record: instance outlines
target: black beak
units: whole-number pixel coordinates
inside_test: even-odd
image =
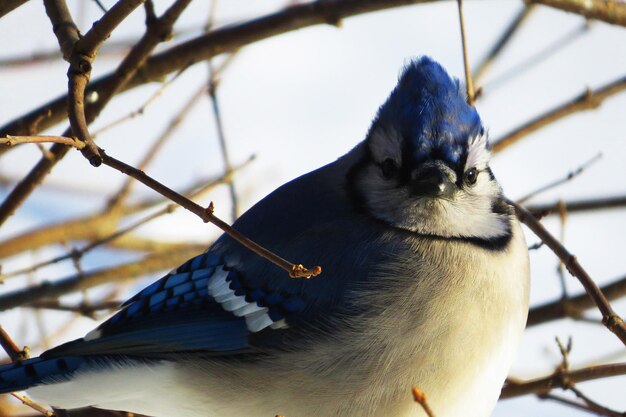
[[[452,183],[446,174],[436,167],[429,167],[422,171],[417,178],[412,181],[410,185],[412,194],[417,196],[451,198],[456,188],[456,184]]]

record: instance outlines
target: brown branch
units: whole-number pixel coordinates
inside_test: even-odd
[[[108,268],[99,269],[87,272],[81,275],[75,275],[50,282],[44,282],[40,284],[0,295],[0,311],[27,305],[45,299],[59,297],[63,295],[100,285],[105,283],[127,281],[134,278],[169,269],[182,263],[198,253],[195,248],[191,250],[183,250],[166,254],[160,253],[149,255],[136,262],[132,262]]]
[[[97,91],[98,100],[86,107],[86,119],[89,124],[95,119],[114,95],[123,89],[135,75],[140,67],[145,63],[148,57],[157,44],[169,37],[174,23],[180,15],[190,0],[178,0],[164,13],[162,17],[153,22],[139,42],[134,46],[112,75],[108,77],[107,89]],[[0,226],[4,223],[25,200],[56,164],[60,160],[66,155],[70,148],[60,144],[54,144],[50,150],[51,156],[43,158],[34,167],[9,194],[0,207]],[[38,129],[43,127],[47,116],[52,114],[52,108],[46,108],[42,114],[38,114],[31,122],[36,124]],[[32,135],[35,128],[33,124],[27,124],[27,134]],[[59,106],[63,113],[60,117],[64,116],[67,109],[65,101]],[[0,136],[12,133],[12,129],[5,131],[0,127]],[[68,131],[62,136],[69,136]],[[90,91],[94,91],[90,86]]]
[[[85,144],[77,139],[78,138],[59,136],[17,136],[7,135],[4,137],[0,137],[0,144],[3,144],[7,146],[14,146],[18,144],[31,143],[56,143],[70,146],[74,147],[78,149],[82,149],[85,145]]]
[[[90,79],[93,61],[99,48],[117,26],[145,0],[121,0],[114,4],[92,28],[79,40],[74,43],[69,61],[70,65],[68,72],[68,116],[73,135],[87,145],[80,152],[95,166],[99,166],[101,162],[98,148],[93,141],[87,127],[89,123],[85,111],[85,91]],[[50,1],[61,1],[59,0],[46,0]]]
[[[561,204],[564,204],[569,214],[579,212],[608,209],[621,208],[626,207],[626,196],[613,196],[615,197],[596,198],[581,200],[565,201]],[[535,215],[541,217],[558,213],[558,208],[559,202],[544,204],[529,205],[525,207]]]
[[[112,157],[107,155],[101,149],[101,154],[103,157],[103,163],[119,171],[136,179],[145,185],[198,216],[205,222],[211,222],[226,233],[232,238],[253,252],[266,259],[288,272],[290,277],[295,278],[308,278],[319,275],[322,271],[320,266],[316,266],[311,269],[306,268],[302,265],[292,263],[282,258],[243,235],[234,229],[229,225],[213,214],[212,206],[204,208],[150,177],[143,172]]]
[[[567,388],[569,384],[611,377],[626,375],[626,363],[614,363],[616,364],[601,365],[588,367],[575,370],[559,370],[548,376],[527,381],[521,382],[513,382],[509,380],[502,389],[500,399],[506,399],[536,393],[546,393],[555,388]]]
[[[427,401],[427,397],[425,393],[418,388],[413,386],[412,391],[413,397],[415,402],[419,404],[427,415],[429,417],[435,417],[435,415],[429,405]]]
[[[3,0],[0,4],[0,18],[4,16],[20,6],[27,2],[29,0]]]
[[[622,318],[618,315],[614,311],[604,295],[575,257],[565,247],[547,231],[539,221],[525,208],[509,200],[509,203],[515,207],[518,218],[536,234],[556,255],[563,262],[569,273],[577,278],[602,314],[602,323],[620,339],[626,345],[626,326]]]
[[[0,328],[0,344],[7,354],[12,361],[24,360],[28,358],[28,348],[20,349],[17,345],[11,338],[1,325]]]
[[[31,400],[27,397],[16,393],[11,393],[12,396],[19,400],[25,405],[29,407],[47,417],[55,417],[55,414],[42,406]]]
[[[479,65],[474,74],[473,78],[478,85],[497,58],[514,37],[515,35],[527,20],[532,11],[536,9],[533,5],[528,5],[526,4],[509,25],[498,40],[493,46],[487,55]]]
[[[561,119],[581,111],[591,110],[599,107],[604,100],[616,94],[626,90],[626,77],[622,77],[596,90],[588,90],[574,99],[555,108],[515,129],[502,137],[494,141],[492,145],[492,150],[495,154],[509,147],[517,142],[524,137]]]
[[[618,0],[595,0],[591,1],[587,0],[525,0],[530,4],[540,4],[564,11],[575,13],[590,19],[596,19],[608,23],[622,26],[626,26],[626,3]]]
[[[148,151],[138,165],[138,169],[144,170],[156,156],[166,142],[173,137],[174,133],[204,94],[206,89],[204,85],[194,93],[170,121],[168,125]],[[106,210],[116,210],[123,202],[130,192],[135,180],[131,177],[127,177],[119,192],[108,201]]]
[[[569,172],[565,177],[559,179],[542,186],[539,188],[516,200],[517,204],[523,204],[527,201],[546,191],[547,191],[574,179],[574,178],[582,173],[590,166],[597,161],[602,157],[601,152],[574,170]],[[560,201],[559,204],[563,204]]]
[[[82,257],[86,253],[102,245],[111,243],[117,240],[113,247],[129,250],[139,250],[153,252],[162,252],[195,248],[198,252],[204,249],[206,245],[191,245],[184,243],[166,243],[150,240],[131,238],[127,236],[129,232],[159,217],[172,212],[180,206],[174,204],[169,204],[164,208],[146,216],[121,229],[97,239],[81,249],[75,249],[68,253],[36,264],[29,267],[13,271],[0,275],[0,279],[5,279],[26,273],[32,272],[43,267],[69,259]],[[58,233],[63,233],[63,241],[76,240],[67,236],[68,229],[81,233],[85,231],[91,232],[106,221],[102,219],[109,217],[116,223],[119,219],[119,214],[111,214],[111,212],[105,212],[98,215],[59,224],[46,229],[42,233],[41,229],[23,235],[17,238],[19,242],[23,242],[21,249],[26,250],[24,246],[39,241],[39,246],[43,245],[42,241],[38,239],[38,235],[47,238],[53,237]],[[219,185],[224,183],[236,172],[248,165],[254,159],[251,158],[224,175],[209,181],[204,181],[203,186],[189,194],[191,199],[209,191]],[[10,250],[14,253],[17,245],[11,239],[5,243],[6,252]],[[112,226],[110,222],[103,230],[109,230]],[[3,243],[0,243],[0,249],[3,249]],[[96,236],[103,233],[96,231]]]
[[[596,305],[586,292],[569,298],[565,300],[561,299],[530,308],[527,325],[528,327],[567,317],[580,318],[585,310],[592,308]],[[626,275],[600,288],[607,300],[612,301],[626,296]]]
[[[475,100],[475,95],[474,88],[471,71],[470,69],[468,52],[466,36],[462,0],[457,0],[460,28],[462,44],[462,49],[464,66],[466,85],[467,97],[467,101],[470,106],[474,106]]]
[[[53,32],[57,39],[63,58],[69,62],[74,49],[74,45],[80,38],[80,34],[68,8],[64,0],[44,0],[44,5],[48,16],[53,26]]]
[[[622,417],[626,416],[626,413],[619,412],[615,411],[596,402],[592,400],[577,388],[573,386],[568,388],[580,399],[584,402],[590,412],[594,413],[598,415],[603,415],[609,417]]]
[[[161,80],[163,76],[192,64],[205,60],[222,53],[236,50],[248,44],[299,29],[320,24],[337,24],[341,19],[375,11],[414,4],[435,2],[440,0],[346,0],[334,2],[316,2],[300,4],[245,22],[226,26],[185,42],[153,56],[141,68],[140,72],[127,84],[115,92],[136,87],[149,82]],[[0,127],[0,135],[30,135],[49,128],[63,120],[66,114],[67,96],[62,96]],[[109,74],[91,83],[88,89],[101,96],[112,89],[111,85],[115,83],[116,74]]]

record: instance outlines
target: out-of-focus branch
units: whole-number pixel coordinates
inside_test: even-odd
[[[581,174],[590,166],[601,158],[603,154],[598,154],[574,170],[569,172],[565,177],[559,179],[542,186],[535,190],[516,200],[517,204],[523,204],[527,201],[546,191],[547,191],[574,179],[577,176]],[[561,201],[558,205],[563,205]]]
[[[20,349],[17,345],[12,339],[2,326],[0,326],[0,344],[11,360],[12,361],[22,360],[28,358],[28,348]]]
[[[139,220],[119,231],[115,231],[118,223],[123,216],[133,214],[142,209],[147,209],[160,202],[152,200],[148,202],[141,202],[133,206],[124,206],[115,211],[108,211],[95,215],[76,219],[27,232],[21,235],[0,242],[0,253],[8,257],[24,251],[38,248],[52,243],[65,242],[77,240],[93,240],[92,243],[83,248],[24,269],[10,272],[0,276],[4,278],[30,272],[47,265],[81,255],[103,244],[109,244],[120,249],[159,252],[178,250],[185,248],[192,248],[193,245],[154,241],[129,237],[127,233],[145,223],[165,214],[171,213],[178,205],[170,204],[158,211]],[[202,194],[227,181],[230,177],[250,163],[254,158],[252,157],[226,174],[210,180],[202,180],[199,185],[195,185],[182,193],[193,198]]]
[[[615,363],[617,364],[601,365],[588,367],[575,370],[558,370],[554,373],[548,376],[527,381],[521,382],[513,382],[509,380],[505,385],[502,390],[500,398],[503,399],[521,396],[536,393],[544,393],[556,388],[567,388],[569,384],[617,376],[626,375],[626,363]]]
[[[151,147],[142,160],[138,165],[138,169],[144,170],[156,156],[166,142],[171,138],[173,134],[193,108],[206,91],[204,85],[194,93],[171,120],[166,128]],[[134,183],[133,177],[127,177],[119,192],[108,201],[106,210],[116,210],[123,202],[130,192]]]
[[[509,43],[513,39],[515,35],[527,20],[531,13],[536,8],[532,5],[525,4],[521,10],[507,27],[501,36],[488,53],[482,62],[478,66],[474,74],[474,79],[477,84],[481,82],[483,78],[497,58]]]
[[[183,250],[166,254],[160,253],[149,255],[136,262],[132,262],[108,268],[99,269],[87,272],[81,275],[75,275],[52,282],[48,282],[0,295],[0,311],[22,306],[48,298],[55,298],[70,293],[86,289],[106,283],[125,281],[138,277],[175,267],[198,253],[196,249]]]
[[[618,196],[567,201],[562,202],[567,209],[568,214],[580,212],[609,209],[620,208],[626,207],[626,195],[622,196]],[[541,204],[535,204],[526,206],[527,209],[537,216],[541,217],[558,213],[558,208],[559,202],[553,202],[555,203]]]
[[[541,4],[561,10],[578,14],[587,18],[600,20],[608,23],[622,26],[626,26],[626,3],[618,0],[527,0],[525,1],[530,4]]]
[[[626,90],[626,77],[622,77],[596,90],[588,90],[571,101],[563,104],[528,122],[493,142],[491,150],[495,153],[502,151],[517,142],[524,137],[561,119],[576,113],[582,111],[598,108],[604,100],[616,94]]]
[[[0,4],[0,18],[27,2],[29,0],[3,0]]]
[[[85,115],[87,123],[91,123],[99,114],[114,95],[119,91],[123,90],[144,63],[157,44],[168,38],[171,33],[172,27],[190,0],[177,0],[161,17],[150,24],[146,32],[139,42],[135,45],[109,78],[107,89],[97,92],[98,99],[92,104],[87,106]],[[56,144],[51,147],[49,155],[41,159],[29,173],[9,194],[0,207],[0,226],[17,209],[50,171],[59,160],[63,158],[70,148],[66,145]],[[35,120],[38,127],[42,127],[43,118],[50,114],[51,109],[46,109],[43,114],[37,115]],[[33,126],[29,124],[26,131],[32,134]],[[61,107],[65,113],[67,104],[63,103]],[[0,133],[1,137],[12,132]],[[69,136],[68,130],[63,136]],[[62,118],[64,114],[58,116]]]
[[[470,106],[474,106],[475,98],[474,84],[472,78],[472,74],[470,69],[469,60],[464,18],[463,9],[463,5],[462,0],[457,0],[459,21],[460,27],[462,45],[462,49],[464,66],[466,85],[467,101]]]
[[[207,208],[202,207],[178,193],[150,177],[143,172],[112,157],[107,155],[101,150],[103,158],[103,163],[127,175],[131,176],[167,198],[200,217],[203,221],[212,223],[226,233],[232,238],[256,254],[266,259],[288,272],[290,277],[295,278],[308,278],[321,274],[322,270],[321,266],[316,266],[310,269],[298,264],[294,264],[286,260],[243,235],[234,229],[229,225],[214,215],[212,205]]]
[[[119,91],[157,80],[170,73],[225,52],[233,51],[251,43],[306,27],[321,24],[338,24],[341,19],[375,11],[413,4],[428,3],[442,0],[344,0],[342,1],[317,1],[291,6],[277,12],[241,23],[226,26],[190,40],[151,57],[132,80],[122,88],[114,90]],[[33,135],[58,123],[65,118],[67,96],[62,96],[0,127],[0,137],[7,134],[18,135]],[[94,92],[101,96],[112,89],[116,75],[111,73],[91,83],[89,87],[89,92]]]
[[[521,222],[527,226],[549,247],[564,264],[568,271],[579,280],[602,314],[602,323],[622,341],[626,345],[626,326],[622,318],[615,313],[605,296],[578,261],[576,257],[569,252],[557,239],[553,237],[533,215],[528,210],[516,203],[509,200],[508,202],[515,207],[517,215]]]
[[[584,293],[565,300],[561,299],[531,308],[529,313],[527,325],[528,327],[567,317],[577,318],[582,316],[582,314],[585,310],[595,307],[594,303],[587,293]],[[626,296],[626,275],[609,284],[605,285],[600,288],[602,292],[609,301],[615,300]]]

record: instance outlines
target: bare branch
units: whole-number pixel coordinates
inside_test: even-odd
[[[555,108],[540,116],[528,122],[493,142],[492,147],[492,152],[497,153],[505,149],[514,144],[524,137],[561,119],[576,113],[582,111],[598,108],[604,100],[616,94],[626,90],[626,77],[622,77],[594,91],[588,89],[585,92],[574,99]]]
[[[81,275],[75,275],[51,282],[45,282],[41,284],[18,290],[0,295],[0,311],[11,309],[49,298],[55,298],[62,295],[86,289],[106,283],[125,281],[138,277],[169,269],[176,266],[197,254],[197,249],[183,250],[166,254],[158,253],[144,257],[140,261],[128,263],[108,268],[99,269],[87,272]]]
[[[559,9],[565,11],[575,13],[590,19],[596,19],[608,23],[622,26],[626,26],[626,2],[615,0],[595,0],[591,1],[587,0],[525,0],[530,4],[540,4]]]
[[[31,400],[27,397],[16,393],[11,393],[12,396],[19,400],[25,405],[29,407],[47,417],[55,417],[55,414],[42,406]]]
[[[602,157],[601,152],[574,170],[570,172],[564,177],[562,178],[547,184],[518,199],[517,202],[519,204],[523,204],[527,201],[548,190],[552,189],[573,179],[577,176],[584,172],[587,168],[597,161]]]
[[[500,398],[503,399],[536,393],[545,393],[555,388],[567,388],[569,384],[623,375],[626,375],[626,363],[615,363],[617,364],[601,365],[588,367],[576,370],[562,371],[558,371],[548,376],[523,382],[513,382],[509,380],[503,388]]]
[[[22,360],[27,359],[29,355],[27,347],[20,349],[17,345],[11,338],[1,325],[0,327],[0,344],[7,354],[12,361]]]
[[[516,203],[509,200],[508,202],[514,206],[518,217],[520,221],[530,228],[562,261],[569,272],[579,280],[602,314],[603,318],[602,323],[610,330],[626,345],[626,326],[622,318],[615,313],[605,296],[578,261],[576,257],[569,252],[565,247],[558,242],[528,210]]]
[[[464,67],[466,84],[467,97],[467,101],[469,105],[474,106],[475,99],[475,95],[473,82],[469,62],[468,52],[465,28],[462,0],[457,0],[459,20],[460,26],[462,45]]]
[[[204,208],[150,177],[143,172],[112,157],[106,154],[101,150],[103,157],[103,163],[119,171],[136,179],[152,189],[200,217],[203,221],[212,223],[225,232],[231,237],[245,247],[287,271],[292,278],[308,278],[321,274],[322,270],[320,266],[316,266],[310,269],[298,264],[294,264],[284,259],[246,237],[234,229],[226,223],[214,215],[212,205],[207,208]]]
[[[413,397],[415,402],[419,404],[427,415],[429,417],[435,417],[435,415],[429,405],[427,401],[427,397],[425,393],[418,388],[413,386],[412,391]]]
[[[29,0],[5,0],[1,2],[0,3],[0,18],[4,16],[20,6],[27,2]]]
[[[529,313],[527,326],[532,326],[559,319],[567,317],[577,318],[581,317],[584,311],[595,306],[594,302],[587,293],[584,293],[565,300],[561,299],[531,308]],[[609,301],[613,301],[626,296],[626,275],[600,288],[602,292]]]
[[[253,19],[249,21],[224,27],[182,43],[152,57],[141,67],[140,76],[135,77],[116,92],[160,79],[170,73],[225,52],[233,51],[251,43],[306,27],[321,24],[337,24],[341,19],[375,11],[413,4],[428,3],[441,0],[346,0],[335,2],[320,1],[292,6],[275,13]],[[63,120],[66,114],[67,96],[62,96],[0,127],[0,135],[31,135],[48,128]],[[91,83],[88,90],[101,95],[113,89],[111,87],[118,75],[109,74]]]
[[[534,6],[525,4],[523,8],[505,30],[498,41],[494,45],[485,58],[478,66],[474,74],[474,79],[477,84],[480,82],[487,73],[493,63],[509,43],[513,39],[515,35],[527,20],[531,13],[535,8]]]
[[[56,143],[70,146],[74,147],[78,149],[82,149],[85,145],[85,144],[77,139],[78,138],[59,136],[15,136],[7,135],[4,137],[0,137],[0,143],[9,146],[14,146],[18,144],[31,143]]]
[[[161,17],[151,24],[142,38],[133,48],[108,79],[107,89],[98,91],[98,100],[86,108],[86,116],[87,123],[91,123],[95,119],[110,100],[118,91],[123,90],[138,70],[145,62],[152,51],[159,42],[168,38],[171,33],[172,27],[190,0],[177,0]],[[41,159],[35,166],[10,193],[0,207],[0,226],[19,207],[56,164],[60,160],[64,157],[70,148],[60,144],[55,144],[50,149],[51,157]],[[43,121],[47,115],[51,114],[51,109],[46,109],[43,116],[38,114],[35,119],[37,127],[42,127]],[[31,132],[34,126],[29,124],[27,131]],[[67,110],[64,102],[61,106],[63,111]],[[11,134],[9,131],[0,135]],[[69,136],[68,131],[62,136]],[[94,159],[93,163],[100,161]]]
[[[563,201],[563,203],[567,209],[568,213],[572,213],[607,209],[622,208],[626,207],[626,195],[624,196],[619,196],[600,198],[594,198],[581,200]],[[535,215],[541,217],[558,213],[558,208],[559,202],[544,204],[529,205],[525,207]]]

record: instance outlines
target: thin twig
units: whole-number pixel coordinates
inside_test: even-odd
[[[516,200],[517,204],[524,204],[529,200],[544,192],[570,181],[582,173],[593,164],[602,158],[602,154],[598,152],[598,154],[574,170],[569,172],[565,177],[559,179],[542,186],[526,195]]]
[[[569,317],[577,319],[581,317],[584,311],[595,306],[594,302],[586,292],[575,296],[570,297],[566,300],[560,299],[537,306],[531,308],[529,313],[527,326],[532,326],[559,319]],[[601,291],[610,302],[626,296],[626,276],[623,276],[606,285],[601,287]]]
[[[533,68],[548,59],[554,58],[558,51],[562,50],[576,41],[583,35],[587,34],[592,26],[589,21],[585,21],[576,28],[569,31],[548,45],[530,55],[530,56],[517,63],[499,75],[491,79],[487,84],[483,86],[483,93],[495,90],[501,85],[522,74],[528,72]]]
[[[248,44],[302,28],[322,24],[336,25],[341,19],[375,11],[414,4],[430,3],[437,0],[351,0],[338,2],[323,1],[309,2],[288,7],[276,12],[243,22],[222,27],[177,45],[153,56],[142,66],[138,74],[121,88],[115,88],[113,93],[162,79],[166,75],[192,64],[204,61],[224,52],[231,52]],[[49,128],[64,119],[66,115],[67,96],[64,95],[0,127],[0,135],[31,135]],[[99,95],[108,94],[112,84],[117,75],[109,74],[91,83],[89,89]]]
[[[612,196],[614,197],[594,198],[579,200],[564,201],[565,207],[566,205],[569,214],[588,211],[621,208],[626,207],[626,196]],[[541,217],[558,213],[558,208],[559,202],[543,204],[529,205],[525,207],[535,215]]]
[[[576,401],[549,393],[544,393],[542,394],[537,394],[537,398],[544,400],[551,400],[559,403],[573,408],[597,415],[599,413],[591,409],[587,406]],[[624,417],[624,414],[619,414],[620,417]]]
[[[463,58],[465,75],[466,82],[467,100],[469,105],[474,106],[475,98],[474,87],[469,62],[468,52],[465,28],[462,0],[457,0],[459,20],[460,26],[462,45]]]
[[[74,147],[78,149],[82,149],[85,145],[84,143],[73,137],[55,136],[17,136],[7,135],[4,137],[0,137],[0,144],[3,144],[7,146],[14,146],[18,144],[33,143],[39,144],[44,143],[57,143]]]
[[[11,361],[15,361],[27,359],[29,354],[29,350],[26,346],[24,349],[20,349],[17,345],[11,338],[0,324],[0,344],[7,354],[11,360]]]
[[[491,149],[495,153],[499,152],[509,147],[517,142],[524,137],[561,119],[576,113],[582,111],[598,108],[604,100],[616,94],[626,90],[626,77],[622,77],[596,90],[587,90],[582,94],[572,100],[561,105],[526,123],[510,132],[494,142]]]
[[[536,9],[533,5],[529,5],[525,4],[521,10],[507,27],[498,40],[493,46],[484,59],[478,66],[473,76],[474,81],[479,84],[500,54],[515,36],[531,14],[532,11]]]
[[[579,280],[602,314],[603,318],[602,323],[620,339],[626,345],[626,326],[622,318],[615,313],[605,296],[578,261],[576,257],[569,252],[564,246],[560,244],[528,210],[516,203],[509,200],[508,202],[514,206],[518,217],[520,221],[530,228],[563,262],[569,272]]]
[[[101,150],[104,164],[136,179],[152,189],[200,217],[203,221],[212,223],[225,232],[231,237],[242,245],[288,272],[290,277],[295,278],[309,278],[321,274],[322,270],[320,266],[315,266],[311,270],[299,264],[294,264],[286,260],[241,234],[226,223],[214,215],[212,207],[204,208],[150,177],[143,172],[112,157],[106,154]]]
[[[87,253],[102,245],[107,244],[125,235],[139,227],[153,220],[166,214],[172,213],[179,206],[172,203],[160,210],[148,215],[117,231],[92,242],[81,249],[75,249],[65,254],[30,266],[22,269],[0,274],[0,279],[5,279],[27,273],[33,272],[43,267],[69,259],[74,259],[82,257]],[[247,166],[255,158],[251,157],[244,163],[234,168],[229,172],[207,183],[194,192],[190,193],[189,198],[194,198],[209,191],[218,185],[227,181],[230,176]]]
[[[578,0],[525,0],[530,4],[540,4],[558,9],[564,11],[575,13],[590,19],[596,19],[608,23],[622,26],[626,26],[626,4],[622,1],[609,0],[600,1]]]
[[[107,88],[102,90],[95,90],[90,83],[90,91],[98,95],[98,100],[86,107],[86,117],[89,124],[95,119],[114,95],[125,88],[146,60],[156,46],[170,35],[173,25],[188,4],[190,0],[177,0],[154,24],[150,25],[145,34],[118,66],[114,73],[108,77]],[[60,144],[55,144],[50,148],[51,158],[42,158],[9,194],[0,206],[0,226],[5,222],[43,180],[51,170],[66,154],[70,148]],[[43,127],[46,118],[53,113],[52,108],[47,108],[40,114],[36,114],[34,119],[29,119],[26,131],[28,135],[32,135],[35,129]],[[6,131],[0,128],[0,135],[15,133],[10,129]],[[64,113],[68,109],[65,102],[60,105]],[[69,136],[68,130],[63,136]]]
[[[626,375],[626,363],[610,364],[586,367],[581,369],[565,371],[557,371],[545,377],[535,379],[527,381],[519,382],[508,381],[503,388],[500,398],[505,399],[536,393],[545,393],[555,388],[567,388],[568,384],[588,381],[618,376]]]
[[[568,388],[580,399],[585,403],[589,410],[591,412],[609,417],[622,417],[626,416],[626,413],[616,411],[602,405],[592,400],[583,393],[577,388],[574,385]]]
[[[138,164],[137,168],[141,170],[145,170],[168,140],[173,137],[173,134],[182,123],[193,108],[204,95],[205,89],[203,84],[187,101],[171,120],[170,122]],[[106,206],[105,211],[118,209],[130,193],[135,180],[131,177],[127,177],[121,188],[108,202]]]
[[[114,120],[102,127],[92,133],[92,137],[94,138],[108,130],[123,123],[145,114],[149,107],[157,101],[167,89],[169,87],[186,71],[187,67],[175,73],[176,74],[163,82],[159,87],[139,108],[115,120]]]
[[[124,281],[169,269],[187,260],[198,253],[197,247],[174,252],[150,254],[140,260],[116,266],[88,271],[81,275],[74,275],[51,282],[46,282],[0,295],[0,311],[20,307],[49,298],[54,298],[107,283]]]
[[[45,416],[50,417],[55,417],[55,414],[42,406],[31,400],[27,397],[13,392],[11,395],[22,402],[25,405],[40,413]]]
[[[413,386],[412,391],[413,397],[415,402],[419,404],[423,409],[427,415],[429,417],[435,417],[435,416],[427,401],[427,397],[425,393],[418,388]]]

